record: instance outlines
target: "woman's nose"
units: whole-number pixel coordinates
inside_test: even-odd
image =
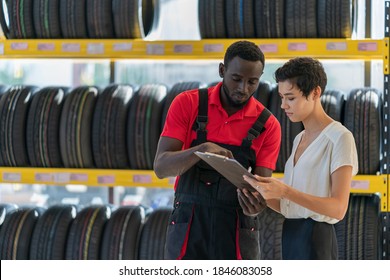
[[[282,109],[286,109],[288,107],[286,103],[282,97],[281,102],[281,107]]]

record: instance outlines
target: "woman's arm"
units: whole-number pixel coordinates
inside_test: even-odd
[[[257,180],[248,177],[244,177],[246,181],[258,190],[267,200],[272,199],[280,199],[282,198],[287,199],[308,209],[317,213],[331,217],[340,220],[343,218],[347,210],[352,176],[352,166],[341,166],[331,174],[331,197],[320,197],[301,192],[287,185],[275,178],[267,178],[256,176]]]

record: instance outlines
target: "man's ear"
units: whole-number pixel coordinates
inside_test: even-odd
[[[220,63],[219,66],[219,75],[222,79],[224,76],[225,67],[223,63]]]

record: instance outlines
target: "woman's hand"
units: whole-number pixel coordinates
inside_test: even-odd
[[[280,199],[286,196],[289,187],[281,181],[275,178],[271,177],[263,177],[256,175],[254,175],[256,179],[251,178],[245,175],[244,176],[244,180],[246,181],[260,193],[266,200],[273,199]]]

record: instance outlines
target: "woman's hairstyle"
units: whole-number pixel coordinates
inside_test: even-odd
[[[318,86],[320,87],[323,93],[327,84],[327,76],[324,69],[322,64],[318,60],[308,57],[297,57],[290,60],[276,70],[274,76],[277,83],[281,81],[282,82],[288,80],[295,85],[302,91],[303,95],[307,98],[312,91],[314,89]]]

